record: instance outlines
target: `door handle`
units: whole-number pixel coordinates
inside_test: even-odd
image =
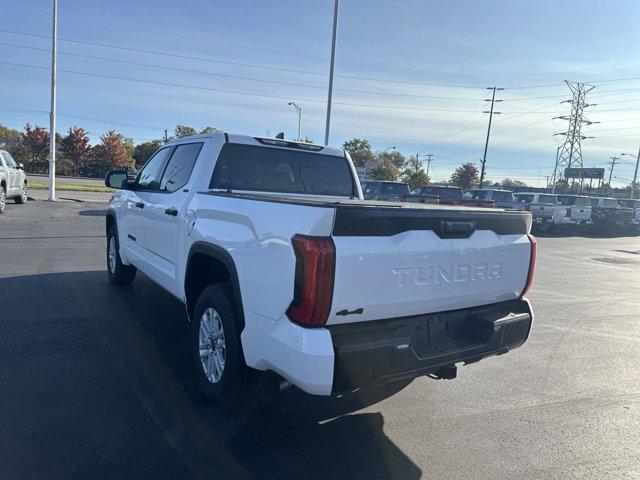
[[[144,202],[136,202],[135,205],[136,207],[141,209],[144,208],[145,205]]]
[[[165,214],[172,216],[177,216],[178,212],[178,210],[173,208],[169,208],[165,209]]]

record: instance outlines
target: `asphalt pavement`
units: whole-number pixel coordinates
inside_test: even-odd
[[[104,202],[84,201],[31,201],[23,206],[9,204],[0,221],[0,477],[4,479],[63,478],[191,478],[206,479],[249,478],[548,479],[640,478],[640,238],[570,234],[539,238],[539,264],[531,298],[536,317],[529,341],[518,350],[459,369],[456,381],[418,379],[394,396],[357,411],[346,401],[311,397],[290,389],[276,402],[242,414],[228,415],[207,404],[187,377],[185,351],[188,324],[183,306],[141,274],[129,289],[110,286],[105,270]]]

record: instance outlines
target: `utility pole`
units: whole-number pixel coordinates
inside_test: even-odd
[[[611,186],[612,174],[617,160],[619,160],[619,157],[614,156],[610,157],[611,161],[612,162],[607,162],[611,165],[610,170],[609,178],[608,182],[609,186]]]
[[[553,185],[552,188],[552,192],[550,193],[555,193],[556,185],[556,174],[558,165],[558,161],[560,149],[562,147],[558,146],[557,148],[556,157],[556,161],[553,174],[551,178],[552,178]]]
[[[430,164],[432,160],[433,154],[427,154],[427,168],[426,172],[427,178],[429,174]]]
[[[330,70],[329,80],[328,95],[326,119],[326,123],[324,143],[327,146],[329,142],[330,122],[331,112],[332,95],[334,72],[335,54],[337,31],[339,0],[335,0],[334,7],[333,27]]]
[[[636,163],[635,170],[633,180],[630,187],[630,199],[634,199],[635,197],[635,187],[637,180],[638,170],[640,162],[640,148],[636,157],[635,155]],[[634,157],[633,155],[626,153],[622,153],[622,155],[624,155]]]
[[[57,0],[53,0],[53,14],[52,37],[51,85],[51,97],[50,120],[50,144],[49,167],[49,184],[48,201],[56,201],[55,193],[56,151],[56,64],[57,20]]]
[[[482,113],[489,113],[489,120],[487,133],[484,150],[483,158],[481,162],[481,173],[479,187],[482,188],[484,180],[486,159],[491,128],[492,122],[492,118],[494,114],[499,114],[502,112],[494,112],[494,106],[495,102],[500,102],[503,100],[496,100],[495,95],[497,90],[504,90],[504,88],[498,88],[494,86],[492,87],[487,87],[488,90],[492,90],[491,106],[490,111],[485,111]],[[485,101],[489,101],[487,98]]]
[[[168,141],[168,130],[166,129],[164,129],[164,143],[167,143]]]
[[[593,122],[583,117],[584,108],[596,105],[586,103],[586,94],[595,88],[594,86],[576,82],[565,81],[572,94],[572,99],[560,103],[571,103],[571,114],[568,116],[563,116],[555,117],[569,122],[567,131],[556,135],[565,135],[565,140],[558,150],[552,180],[554,186],[558,179],[564,177],[565,169],[575,167],[583,169],[581,147],[581,140],[594,137],[582,136],[581,129],[583,124],[589,125],[600,122]],[[582,177],[581,179],[581,189],[582,187]]]
[[[288,103],[288,105],[292,106],[296,109],[298,117],[297,136],[298,143],[301,139],[301,119],[302,111],[300,107],[294,102],[293,101]]]

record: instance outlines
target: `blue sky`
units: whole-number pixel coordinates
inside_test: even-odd
[[[536,1],[409,0],[404,2],[341,0],[331,141],[333,145],[355,136],[368,138],[376,150],[395,145],[406,154],[435,154],[431,170],[436,180],[445,179],[459,162],[477,162],[482,155],[487,121],[487,85],[504,87],[493,128],[487,163],[489,178],[519,177],[533,185],[542,184],[553,169],[556,148],[562,138],[552,134],[566,130],[566,122],[552,118],[569,112],[565,79],[594,83],[588,119],[601,122],[584,128],[584,133],[597,138],[583,141],[584,166],[605,166],[609,156],[638,150],[640,135],[640,1]],[[87,128],[94,143],[111,127],[138,142],[161,137],[164,127],[171,131],[177,122],[200,127],[210,125],[229,131],[261,135],[282,131],[294,138],[297,118],[288,101],[293,100],[303,108],[302,135],[321,142],[323,137],[333,0],[285,1],[99,1],[59,0],[58,112],[60,130],[75,124]],[[50,0],[0,0],[0,79],[0,123],[19,128],[28,123],[46,125],[49,106],[49,64]],[[632,157],[625,157],[614,173],[616,184],[628,183],[633,174]]]

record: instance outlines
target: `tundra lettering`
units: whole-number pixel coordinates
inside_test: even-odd
[[[398,287],[406,286],[408,282],[412,282],[416,285],[420,285],[439,284],[445,282],[461,282],[497,279],[502,277],[502,262],[495,262],[490,264],[485,263],[447,265],[424,265],[415,267],[399,268],[392,269],[393,274],[397,276]]]

